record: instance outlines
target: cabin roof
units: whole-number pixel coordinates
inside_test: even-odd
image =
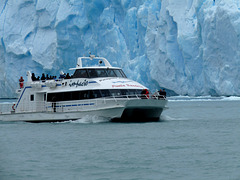
[[[81,67],[71,68],[68,70],[72,70],[85,69],[122,69],[118,67],[113,67],[99,66],[91,66],[89,67]]]
[[[108,68],[112,67],[108,60],[102,57],[96,57],[95,55],[91,55],[88,57],[78,57],[77,64],[75,68],[70,68],[70,70],[79,69],[81,69],[85,67],[84,65],[83,67],[83,60],[92,61],[96,60],[95,61],[99,60],[98,61],[98,65],[100,66],[96,66],[92,67],[86,66],[89,68],[101,68],[105,67]]]

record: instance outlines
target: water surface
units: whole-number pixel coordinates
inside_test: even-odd
[[[168,103],[169,109],[164,112],[160,122],[150,123],[110,123],[102,119],[95,117],[87,117],[77,121],[58,123],[40,123],[10,122],[0,122],[0,180],[49,179],[76,179],[101,180],[105,179],[132,180],[157,180],[161,179],[186,180],[214,180],[235,180],[240,179],[240,109],[240,100],[236,98],[204,98],[198,99],[184,98],[172,99]]]

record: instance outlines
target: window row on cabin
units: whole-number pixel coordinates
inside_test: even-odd
[[[49,102],[56,101],[66,101],[79,100],[90,99],[106,97],[127,98],[126,97],[130,98],[132,97],[136,97],[136,95],[140,95],[142,91],[143,90],[135,89],[116,89],[110,90],[104,89],[106,90],[94,90],[80,91],[66,92],[52,93],[48,93],[47,96],[47,101],[51,101]]]
[[[109,69],[77,69],[73,75],[73,78],[89,78],[106,77],[121,77],[126,78],[126,76],[122,70],[120,69],[111,69],[107,68]]]

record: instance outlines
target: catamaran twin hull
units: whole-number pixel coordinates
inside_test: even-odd
[[[113,122],[149,122],[158,121],[161,114],[166,105],[167,101],[163,99],[114,99],[102,99],[87,101],[80,101],[64,103],[47,103],[44,105],[39,104],[38,109],[42,109],[41,111],[37,111],[33,112],[31,107],[25,106],[21,113],[17,113],[13,112],[6,114],[0,114],[0,120],[5,121],[15,121],[38,122],[56,122],[72,120],[77,120],[89,116],[103,117]]]

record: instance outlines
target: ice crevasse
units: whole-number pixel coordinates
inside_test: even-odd
[[[19,1],[13,0],[1,0],[0,6],[0,98],[16,97],[15,90],[18,86],[18,80],[21,75],[26,79],[26,71],[30,70],[40,76],[42,72],[58,75],[60,70],[64,70],[74,67],[78,56],[88,55],[89,50],[96,55],[105,57],[110,60],[112,65],[121,67],[130,78],[146,85],[153,91],[160,88],[170,89],[181,95],[240,95],[240,0],[234,0],[125,0],[23,0]]]

